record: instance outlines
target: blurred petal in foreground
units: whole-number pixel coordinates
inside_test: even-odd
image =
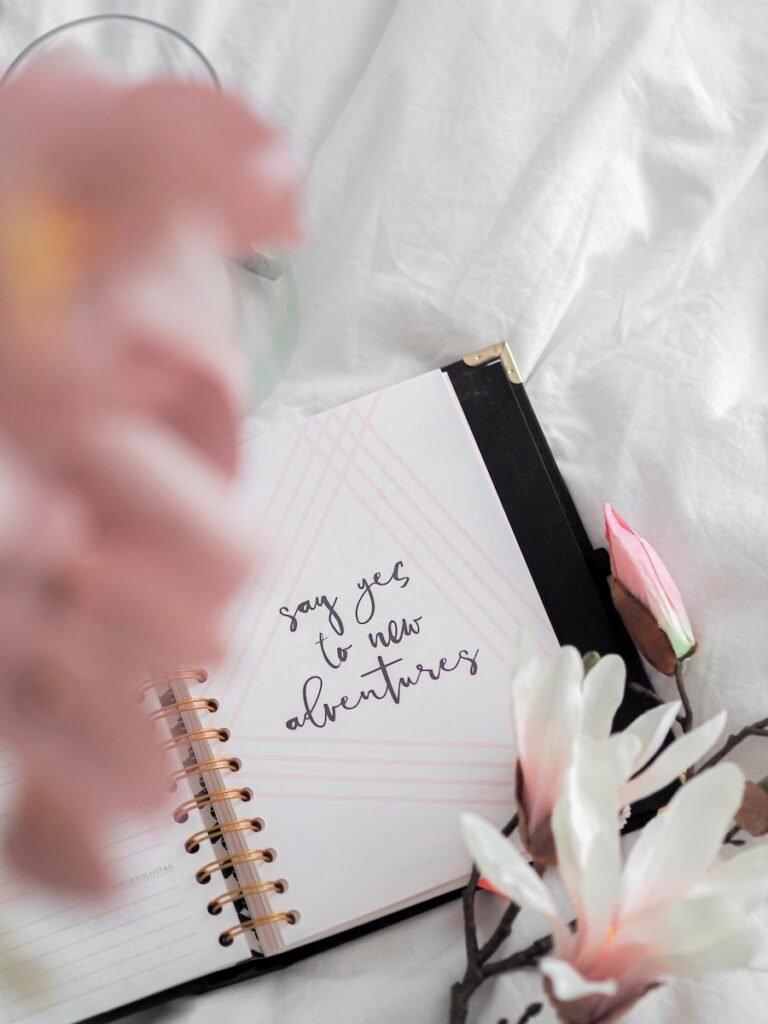
[[[219,612],[252,566],[252,545],[234,499],[233,478],[237,472],[240,360],[223,318],[212,314],[203,281],[177,273],[189,239],[195,238],[213,271],[215,261],[249,244],[296,238],[296,175],[275,131],[233,98],[193,85],[164,80],[126,88],[65,53],[35,61],[0,88],[0,656],[1,740],[16,753],[21,772],[11,852],[19,868],[52,884],[91,889],[107,883],[98,834],[115,810],[148,806],[162,797],[163,770],[158,741],[131,692],[149,668],[211,658],[217,653]],[[59,841],[66,821],[67,846]]]

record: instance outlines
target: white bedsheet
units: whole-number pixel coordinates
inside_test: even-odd
[[[6,0],[0,4],[0,63],[4,64],[34,35],[68,17],[118,8],[159,18],[183,29],[207,52],[228,84],[274,109],[306,158],[308,244],[295,263],[301,299],[298,344],[289,371],[257,416],[256,427],[304,415],[449,361],[502,336],[510,339],[545,430],[594,542],[601,540],[601,501],[609,498],[663,553],[685,596],[703,649],[690,670],[690,687],[699,717],[726,704],[732,728],[768,711],[768,521],[764,509],[768,474],[768,289],[768,6],[760,0],[204,0],[104,3],[82,0]],[[459,908],[452,906],[265,979],[243,984],[178,1008],[185,1024],[212,1020],[437,1024],[446,1019],[446,992],[463,964]],[[633,1023],[764,1021],[768,976],[739,972],[698,983],[675,983],[648,997],[629,1017]],[[539,988],[534,976],[498,980],[477,1003],[475,1020],[515,1019]],[[768,773],[768,748],[755,739],[738,758],[755,778]]]

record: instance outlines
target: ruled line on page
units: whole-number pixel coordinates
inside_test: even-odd
[[[98,897],[94,897],[89,900],[79,900],[58,910],[7,930],[0,930],[0,937],[3,937],[21,929],[32,926],[45,920],[49,920],[60,915],[80,907],[86,906],[90,903],[94,903],[98,902]],[[134,900],[130,903],[111,908],[110,912],[116,911],[120,909],[124,906],[131,906],[151,898],[160,897],[178,888],[178,884],[176,883],[170,887]]]
[[[74,995],[60,1000],[54,1000],[44,1005],[39,1005],[34,1008],[17,1016],[10,1017],[12,1022],[20,1021],[48,1009],[76,1000],[80,1000],[97,992],[115,985],[122,985],[126,982],[147,974],[147,968],[128,975],[121,975],[119,979],[112,979],[85,991],[81,991]],[[167,967],[174,963],[187,959],[200,951],[200,946],[185,953],[168,960],[153,964],[150,969],[153,970]]]
[[[276,792],[254,791],[254,802],[263,799],[312,801],[343,801],[363,803],[394,803],[403,805],[414,804],[444,804],[465,807],[469,804],[473,806],[509,806],[509,798],[501,799],[478,798],[465,796],[445,797],[387,796],[365,792],[358,794],[337,794],[305,792]]]
[[[161,841],[136,851],[130,851],[127,853],[118,857],[113,858],[110,862],[110,864],[115,864],[127,859],[139,856],[152,850],[162,847],[166,845],[163,841]]]
[[[294,782],[325,782],[358,785],[367,784],[396,786],[401,785],[412,786],[416,785],[428,788],[432,786],[441,787],[449,786],[468,787],[487,787],[502,788],[508,791],[512,783],[510,779],[434,778],[411,776],[406,777],[389,775],[373,776],[357,776],[269,772],[259,771],[259,778],[272,780]]]
[[[103,971],[105,967],[99,966],[73,977],[69,977],[46,988],[38,988],[35,994],[43,995],[47,992],[51,992],[58,988],[63,988],[67,985],[79,982],[86,978]],[[143,948],[137,952],[121,958],[121,964],[151,954],[168,947],[168,943],[162,943],[155,946]],[[179,939],[175,940],[174,945],[178,945],[196,938],[196,935],[189,934]],[[25,1000],[25,996],[19,996],[5,1004],[7,1008]],[[123,979],[122,975],[115,978],[111,983],[120,984]],[[190,951],[183,953],[184,957],[188,956]],[[149,969],[154,969],[154,962]]]
[[[99,849],[107,849],[121,844],[159,830],[160,826],[158,824],[137,833],[133,833],[127,836],[117,839],[112,840],[102,845]]]
[[[155,899],[167,892],[179,887],[175,886],[160,893],[156,893],[134,900],[130,903],[110,908],[101,912],[70,923],[61,928],[46,932],[43,938],[46,942],[50,937],[73,928],[87,924],[104,917],[133,907],[138,904],[151,899]],[[35,920],[0,933],[0,938],[4,938],[8,935],[47,920],[67,911],[60,911],[54,914],[44,916]],[[14,946],[6,947],[8,951],[16,950],[30,944],[41,941],[41,936],[28,940]],[[179,903],[169,907],[160,908],[157,912],[175,908]],[[136,923],[133,921],[128,921],[114,927],[126,924]]]
[[[275,762],[293,763],[360,764],[381,765],[391,767],[395,766],[422,767],[448,767],[514,770],[515,761],[472,761],[449,759],[399,759],[393,761],[391,757],[377,758],[373,757],[328,756],[306,755],[271,755],[257,754],[259,763],[268,761]],[[242,739],[238,738],[238,744]]]
[[[120,922],[96,933],[96,938],[121,928],[134,926],[156,915],[177,909],[185,904],[181,901],[166,907],[159,908],[139,918]],[[6,952],[14,952],[20,948],[48,940],[50,934],[59,934],[83,924],[90,924],[95,918],[88,918],[52,933],[48,933],[44,936],[15,946],[6,948]],[[48,947],[47,952],[54,954],[68,947],[65,945],[52,948]]]
[[[237,738],[238,742],[291,743],[304,745],[308,744],[330,746],[336,745],[345,746],[419,747],[428,748],[486,749],[491,750],[497,749],[511,753],[512,742],[490,742],[451,740],[401,739],[349,738],[315,738],[302,736],[299,742],[294,735],[282,737],[263,735],[252,735],[238,733]]]
[[[70,960],[60,962],[60,966],[67,968],[83,959],[88,959],[114,950],[126,945],[126,941],[132,940],[121,939],[117,942],[107,946],[100,946],[98,950],[87,952]],[[190,919],[186,916],[171,922],[165,922],[156,928],[142,931],[142,940],[146,937],[168,930],[181,925],[188,925]],[[34,956],[26,958],[22,963],[28,964],[47,959],[49,954],[48,949]],[[141,923],[160,912],[156,911],[139,919]],[[98,934],[97,938],[109,933],[112,929],[105,929]],[[63,946],[53,952],[60,952],[69,947]],[[180,904],[177,904],[165,909],[174,909]]]
[[[10,877],[0,882],[0,887],[4,885],[9,887],[9,892],[6,894],[2,892],[2,888],[0,888],[0,906],[3,906],[14,901],[23,899],[35,893],[39,893],[40,889],[39,885],[34,885],[27,888],[19,890],[14,881],[10,881]]]

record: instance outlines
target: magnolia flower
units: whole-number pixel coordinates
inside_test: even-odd
[[[578,737],[584,735],[598,741],[609,742],[613,720],[624,696],[625,667],[618,655],[606,655],[585,675],[582,659],[574,647],[563,647],[545,667],[536,657],[526,658],[512,679],[513,724],[517,754],[517,799],[522,840],[532,857],[541,864],[556,863],[550,820],[571,766]],[[667,786],[704,754],[715,742],[724,728],[726,715],[724,711],[673,742],[649,765],[661,747],[682,705],[677,700],[647,710],[618,735],[629,739],[632,754],[618,792],[622,806],[636,802]]]
[[[606,537],[609,545],[613,577],[612,592],[614,603],[637,647],[655,669],[667,675],[673,675],[677,662],[695,653],[696,645],[689,619],[679,591],[664,564],[650,544],[636,534],[608,503],[604,507]]]
[[[235,100],[197,85],[167,81],[127,87],[106,78],[69,56],[54,55],[32,63],[0,88],[0,669],[0,737],[18,759],[16,820],[7,830],[18,867],[56,884],[87,888],[106,882],[98,833],[108,814],[158,798],[163,779],[155,742],[131,692],[150,666],[176,666],[217,655],[219,611],[251,568],[252,546],[235,501],[233,479],[237,469],[240,361],[231,339],[212,325],[193,282],[174,296],[178,316],[155,317],[136,297],[173,272],[181,238],[195,236],[211,255],[236,252],[248,243],[294,238],[296,179],[276,134]]]
[[[547,992],[564,1024],[596,1024],[616,1020],[652,987],[668,976],[698,977],[711,971],[747,965],[757,950],[759,941],[748,915],[755,902],[768,896],[768,847],[762,846],[739,854],[726,863],[716,863],[724,835],[741,800],[745,780],[738,767],[726,763],[701,774],[679,790],[667,808],[648,825],[622,865],[616,817],[618,788],[632,754],[620,744],[604,745],[582,737],[574,764],[552,820],[560,873],[577,921],[573,933],[558,912],[551,892],[514,846],[486,821],[470,814],[463,817],[463,832],[473,857],[494,886],[516,903],[547,917],[553,931],[553,954],[541,962]]]

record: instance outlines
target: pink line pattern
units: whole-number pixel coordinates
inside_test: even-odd
[[[316,546],[323,529],[345,481],[345,475],[353,465],[356,455],[356,445],[344,455],[341,471],[333,467],[338,478],[326,506],[318,517],[306,549],[286,589],[289,594],[294,591],[310,557]],[[270,648],[281,624],[276,615],[270,631],[254,664],[249,673],[250,679],[254,679]],[[381,393],[376,393],[368,402],[365,419],[359,431],[358,437],[362,436],[381,399]],[[249,685],[245,684],[242,689],[239,699],[230,719],[234,726],[248,697]],[[355,406],[351,403],[341,427],[342,434],[346,429]],[[292,553],[292,546],[288,547],[285,558]],[[257,627],[257,623],[251,632],[251,637]],[[311,444],[312,450],[316,452],[316,447]],[[333,443],[338,442],[338,434]],[[271,591],[268,596],[273,596]]]
[[[308,745],[350,745],[363,746],[367,748],[377,746],[392,747],[439,748],[456,748],[510,751],[511,743],[454,740],[446,741],[411,739],[345,738],[330,737],[326,738],[302,737],[302,747]],[[238,740],[267,743],[296,743],[293,735],[284,737],[264,736],[249,734],[238,734]]]
[[[306,763],[341,764],[361,764],[382,765],[390,768],[394,765],[414,767],[451,767],[513,770],[515,761],[472,761],[449,759],[403,759],[399,757],[394,761],[390,758],[334,756],[292,755],[267,755],[259,752],[257,759],[260,762],[278,762],[291,764]]]
[[[277,792],[254,790],[254,800],[266,799],[310,801],[330,801],[374,803],[421,804],[445,804],[467,808],[471,806],[500,806],[509,807],[510,799],[472,798],[465,796],[447,797],[385,796],[366,792],[354,795],[350,794],[318,794],[303,792]]]
[[[455,571],[448,560],[444,558],[440,549],[431,543],[429,539],[415,527],[413,518],[400,511],[396,504],[392,504],[389,509],[411,532],[419,545],[424,548],[461,589],[466,589],[466,582]],[[511,645],[514,640],[515,630],[511,630],[504,621],[494,615],[487,604],[477,601],[485,616],[498,632],[505,636]],[[476,569],[465,558],[447,536],[441,534],[441,539],[446,547],[469,568],[476,578],[480,579]],[[356,468],[363,481],[384,499],[385,493],[358,464]],[[373,463],[378,470],[391,479],[391,474],[387,468],[366,449],[365,445],[361,444],[361,450]],[[427,524],[429,531],[439,532],[436,521],[432,520]]]
[[[445,553],[449,552],[479,585],[480,595],[472,599],[483,620],[495,627],[491,636],[473,619],[473,631],[502,662],[506,655],[496,647],[499,635],[511,638],[510,626],[487,606],[495,595],[491,581],[452,539],[459,535],[542,624],[547,620],[492,559],[438,497],[376,429],[374,415],[381,396],[380,392],[360,411],[361,402],[353,403],[342,414],[332,411],[303,425],[260,521],[266,523],[298,451],[309,453],[308,467],[318,461],[333,473],[336,483],[319,516],[314,511],[324,492],[319,482],[311,485],[305,508],[288,537],[284,536],[285,517],[273,538],[281,556],[270,568],[271,583],[265,587],[263,577],[255,582],[254,590],[264,587],[257,614],[227,677],[228,688],[240,673],[278,584],[282,588],[286,565],[293,559],[310,508],[315,516],[314,528],[284,592],[292,594],[300,581],[340,493],[345,489],[360,503],[375,523],[397,543],[410,564],[416,567],[463,619],[466,609],[442,588],[436,577],[388,521],[392,516],[406,526],[418,551],[426,552],[464,594],[467,590],[467,580],[458,575]],[[397,780],[390,775],[356,776],[260,772],[262,778],[289,782],[352,783],[356,785],[479,786],[510,789],[511,782],[503,779],[425,779],[423,768],[483,768],[512,773],[515,761],[476,761],[449,759],[401,759],[399,753],[414,749],[503,751],[509,757],[512,744],[468,741],[301,738],[301,754],[257,754],[256,762],[377,765],[388,768],[394,765],[423,770],[414,777]],[[286,800],[322,800],[504,806],[509,801],[460,797],[391,796],[373,793],[354,794],[274,793],[264,791],[256,796]],[[429,520],[421,508],[421,525],[439,541],[435,544],[414,523],[415,502],[405,515],[377,481],[380,477],[389,486],[395,477],[392,464],[438,509]],[[252,665],[248,664],[249,681],[243,679],[234,713],[228,717],[233,726],[239,719],[249,695],[250,681],[255,680],[282,623],[276,616]],[[330,750],[337,745],[392,749],[395,758],[338,756]],[[238,742],[261,745],[296,742],[294,737],[238,735]],[[287,508],[292,506],[308,477],[305,471],[295,483]],[[250,597],[241,610],[237,628],[252,610]],[[308,744],[324,750],[321,756],[304,753]],[[361,455],[369,463],[370,474],[361,463]],[[372,504],[374,494],[381,504]]]
[[[439,499],[424,483],[397,451],[381,435],[372,424],[369,432],[386,452],[388,456],[436,506],[444,520],[450,523],[454,532],[460,534],[468,544],[500,580],[509,588],[532,615],[543,625],[550,625],[542,607],[535,604],[517,587],[512,578],[502,571],[494,560],[489,557],[487,552],[453,514],[448,506]],[[452,542],[450,533],[440,527],[440,519],[431,519],[430,524],[431,528],[440,535],[445,544],[460,558],[477,580],[491,590],[491,586],[486,577],[482,576],[473,562]],[[382,462],[363,443],[363,450],[377,467],[391,478],[392,474],[390,468]]]
[[[253,622],[233,664],[228,667],[221,689],[223,698],[228,695],[233,681],[236,678],[254,635],[257,631],[265,613],[272,593],[271,587],[264,586],[265,580],[264,575],[259,575],[255,579],[237,617],[237,627],[231,632],[230,645],[235,643],[235,634],[247,614],[255,614]],[[309,482],[309,489],[303,509],[303,514],[299,517],[289,542],[285,545],[283,557],[277,566],[273,565],[270,572],[274,585],[278,579],[303,527],[305,519],[319,495],[319,487],[312,482],[308,472],[312,462],[312,451],[304,449],[309,456],[305,471],[298,474],[287,502],[287,508],[291,507],[297,499],[303,487]],[[304,441],[308,423],[306,422],[299,427],[295,441],[286,463],[286,470],[293,463],[299,445]],[[277,547],[288,520],[288,516],[282,515],[277,530],[271,538],[273,546]],[[253,596],[263,587],[259,610],[251,607]],[[320,433],[323,437],[330,423],[325,417],[320,428]],[[273,502],[280,485],[280,480],[270,498],[270,507]],[[266,511],[260,520],[260,527],[267,522]],[[281,481],[285,478],[281,472]]]
[[[334,775],[269,772],[259,772],[260,779],[302,782],[329,782],[355,785],[362,784],[378,784],[394,786],[403,785],[419,785],[427,788],[431,786],[477,786],[502,788],[511,793],[513,786],[512,777],[505,779],[486,779],[450,778],[431,779],[417,776],[408,777],[394,776]]]
[[[254,536],[259,537],[270,516],[273,507],[282,489],[288,475],[289,470],[293,464],[306,427],[306,421],[299,426],[292,446],[287,458],[283,464],[278,478],[267,502],[254,527]],[[257,576],[252,583],[243,604],[229,630],[226,642],[226,648],[232,643],[243,619],[249,601],[254,591],[258,588],[260,581]],[[297,482],[293,492],[293,498],[305,478],[304,474],[299,474]],[[284,524],[284,519],[281,519],[277,535]],[[290,506],[292,498],[287,502]]]
[[[417,566],[425,577],[429,580],[447,602],[463,617],[464,611],[451,595],[445,592],[434,575],[424,564],[413,548],[409,548],[401,536],[397,536],[384,518],[379,515],[369,502],[351,482],[341,474],[328,455],[316,447],[319,456],[323,459],[330,470],[339,476],[339,483],[345,485],[350,492],[367,510],[369,514],[378,520],[383,530],[396,539],[399,547],[407,556],[411,564]],[[481,628],[475,625],[475,632],[498,658],[503,661],[505,657],[488,634],[484,633]],[[381,496],[381,491],[360,468],[356,466],[366,483]],[[398,517],[409,525],[407,518],[398,512]],[[436,561],[441,562],[440,555],[436,554]],[[390,511],[396,511],[393,505],[389,505]]]

